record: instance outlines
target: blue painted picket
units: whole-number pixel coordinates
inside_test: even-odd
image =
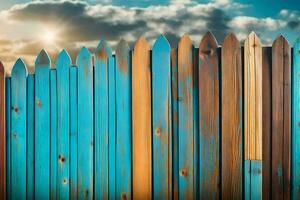
[[[97,199],[102,197],[108,200],[109,190],[108,192],[109,186],[109,129],[109,96],[108,98],[109,90],[108,85],[109,77],[108,64],[108,60],[111,56],[111,50],[103,39],[99,44],[96,51],[95,60],[94,82],[95,102],[95,152],[95,198]]]
[[[300,119],[300,80],[299,76],[300,72],[300,38],[298,38],[294,44],[293,55],[292,79],[292,138],[292,174],[292,199],[296,200],[300,198],[300,172],[299,174],[300,168],[300,158],[299,160],[300,154]]]
[[[27,199],[33,199],[34,197],[34,156],[35,152],[34,133],[34,123],[35,125],[34,116],[35,107],[34,100],[35,96],[34,95],[34,76],[33,74],[29,74],[27,78]]]
[[[11,199],[11,136],[11,106],[11,79],[10,77],[6,77],[5,80],[5,93],[6,111],[5,109],[6,114],[5,116],[6,118],[5,120],[6,124],[6,186],[6,194],[7,192],[6,198]]]
[[[11,106],[12,104],[11,113],[11,131],[10,135],[11,139],[11,194],[10,198],[14,200],[15,199],[21,199],[26,196],[26,163],[27,157],[26,153],[27,147],[26,143],[27,131],[27,83],[26,84],[27,71],[26,67],[24,63],[21,59],[18,59],[13,67],[12,71],[11,84]]]
[[[92,56],[87,48],[83,47],[80,51],[76,61],[78,68],[78,114],[78,178],[78,199],[93,199],[94,195],[93,194],[93,148],[94,144],[93,133],[94,130],[93,125],[94,124],[93,117],[94,114],[93,109],[93,69]]]
[[[152,131],[153,145],[152,149],[153,153],[153,197],[159,199],[171,199],[171,194],[169,188],[172,184],[169,184],[172,172],[172,167],[170,162],[172,157],[169,147],[173,144],[168,142],[171,135],[171,118],[172,120],[171,112],[172,108],[171,107],[171,77],[170,54],[171,49],[169,43],[165,37],[162,35],[158,37],[152,49]]]
[[[121,40],[117,47],[116,52],[116,117],[116,198],[128,199],[132,199],[131,189],[132,191],[132,177],[131,173],[132,169],[131,158],[132,151],[131,132],[132,128],[131,123],[131,61],[130,50],[128,44],[123,40]]]
[[[57,107],[55,107],[57,111],[57,152],[56,156],[57,164],[57,199],[69,199],[69,171],[70,159],[69,148],[70,148],[69,144],[70,140],[69,136],[70,132],[70,111],[69,102],[70,104],[69,75],[70,74],[69,70],[71,66],[71,60],[66,50],[62,50],[58,57],[56,65],[57,76],[56,81],[57,81],[56,85],[57,91]]]
[[[70,125],[70,156],[69,154],[70,160],[70,198],[73,199],[77,199],[77,183],[78,179],[77,174],[78,165],[77,161],[78,145],[78,125],[77,120],[78,116],[77,109],[78,109],[77,104],[78,100],[77,99],[78,94],[76,93],[78,92],[77,87],[77,68],[76,66],[72,66],[71,68],[70,66],[70,88],[69,86],[70,94]]]
[[[245,163],[245,179],[244,177],[245,183],[245,195],[245,200],[258,200],[262,199],[262,191],[261,193],[262,187],[262,162],[258,160],[246,160]]]

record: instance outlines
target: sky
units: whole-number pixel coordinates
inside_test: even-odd
[[[300,3],[295,0],[241,0],[237,1],[229,0],[90,0],[86,1],[74,0],[40,0],[36,1],[20,0],[1,0],[0,7],[0,22],[1,26],[0,37],[0,58],[9,73],[16,59],[21,57],[29,68],[33,68],[35,59],[38,53],[43,49],[47,51],[52,59],[52,65],[54,65],[58,53],[64,48],[70,53],[74,63],[80,47],[87,46],[92,53],[101,39],[105,39],[114,51],[119,40],[125,39],[133,49],[135,41],[143,34],[151,45],[155,42],[155,38],[162,34],[166,36],[172,47],[176,47],[181,36],[185,33],[189,34],[196,48],[202,37],[207,31],[211,31],[221,46],[225,36],[231,32],[235,33],[242,45],[249,32],[256,31],[264,46],[271,45],[274,39],[281,34],[288,40],[291,46],[300,34]]]

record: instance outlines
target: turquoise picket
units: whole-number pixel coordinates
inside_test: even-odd
[[[245,200],[251,200],[251,160],[245,160],[244,165],[244,188],[245,186],[244,190],[245,196],[244,194]]]
[[[101,198],[108,199],[109,191],[109,181],[108,177],[109,169],[109,143],[109,101],[108,103],[109,98],[108,96],[109,92],[108,83],[109,79],[108,64],[108,58],[111,57],[111,50],[103,39],[99,44],[96,51],[95,56],[94,88],[95,96],[95,103],[94,107],[95,115],[95,175],[95,198],[97,199]]]
[[[70,69],[70,99],[70,156],[69,154],[70,160],[70,198],[73,199],[77,199],[77,168],[78,170],[77,161],[77,157],[78,137],[78,131],[77,126],[78,128],[77,119],[78,115],[77,114],[77,67],[73,65]]]
[[[40,199],[50,199],[50,70],[51,62],[49,57],[45,50],[42,50],[38,56],[35,63],[35,198]]]
[[[34,140],[34,111],[35,107],[34,102],[34,76],[33,74],[29,74],[27,78],[27,199],[33,199],[34,197],[34,151],[35,147]]]
[[[5,80],[5,85],[6,89],[5,94],[6,109],[5,113],[6,111],[6,184],[7,182],[6,191],[6,195],[7,199],[11,199],[11,156],[11,136],[10,138],[11,130],[11,79],[10,77],[6,77]]]
[[[170,54],[170,47],[169,43],[165,37],[162,35],[157,38],[157,39],[152,49],[152,119],[153,157],[153,195],[154,199],[171,199],[171,195],[169,192],[169,187],[172,184],[169,184],[172,171],[172,168],[169,164],[170,159],[172,156],[170,151],[169,153],[169,146],[172,144],[168,142],[171,135],[171,126],[170,121],[172,118],[171,114],[172,109],[171,100],[171,77]]]
[[[116,112],[116,99],[115,92],[116,94],[115,81],[116,81],[115,76],[116,72],[115,65],[115,57],[110,55],[108,58],[108,72],[109,76],[108,80],[109,96],[108,94],[109,105],[108,110],[109,108],[109,199],[113,199],[112,200],[116,199],[116,195],[115,197],[116,191]]]
[[[71,59],[69,55],[66,50],[62,50],[58,56],[56,64],[57,78],[57,146],[57,159],[57,191],[57,199],[69,199],[69,167],[70,159],[69,148],[70,148],[69,144],[70,140],[69,136],[70,130],[70,109],[69,105],[70,99],[69,78],[69,74],[70,74],[69,70],[71,66]]]
[[[299,55],[300,47],[300,36],[296,41],[294,45],[293,52],[293,56],[292,79],[292,172],[291,170],[292,177],[291,175],[292,181],[292,199],[296,200],[300,198],[300,193],[299,195],[300,187],[300,158],[300,128],[299,124],[300,120],[300,80],[299,76],[300,72],[300,53]]]
[[[51,149],[50,156],[50,161],[51,159],[50,166],[50,177],[51,175],[50,182],[50,198],[53,199],[57,199],[57,178],[58,164],[57,160],[58,150],[58,142],[57,121],[57,115],[58,117],[57,108],[57,73],[55,69],[51,69],[50,72],[50,114],[50,131],[51,129],[50,138],[50,151]]]
[[[26,148],[27,140],[27,102],[27,85],[26,83],[27,71],[26,67],[24,63],[21,59],[18,59],[13,67],[12,71],[11,82],[11,103],[12,107],[11,112],[11,134],[10,132],[11,141],[11,199],[21,199],[26,197],[26,163],[27,157],[26,153],[27,147]]]
[[[132,186],[131,175],[132,168],[131,159],[132,148],[131,141],[131,132],[132,128],[131,123],[131,63],[130,50],[128,44],[122,39],[117,46],[116,51],[116,116],[116,179],[116,198],[128,199],[132,198],[131,190]]]
[[[262,174],[262,161],[258,160],[245,160],[245,164],[244,168],[245,172],[244,182],[245,187],[244,192],[245,190],[245,200],[258,200],[262,199]]]
[[[78,164],[78,199],[93,199],[94,195],[93,194],[93,147],[94,143],[93,138],[93,114],[94,116],[93,109],[93,67],[92,56],[87,48],[83,47],[80,51],[77,57],[76,64],[78,67],[78,106]]]

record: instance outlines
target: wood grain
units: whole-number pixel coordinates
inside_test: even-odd
[[[235,35],[231,33],[224,40],[222,48],[222,119],[222,190],[222,199],[242,199],[242,190],[243,174],[242,176],[243,162],[242,158],[243,154],[243,143],[242,139],[243,121],[242,83],[241,49],[240,44]]]
[[[133,199],[139,199],[141,198],[146,199],[152,199],[152,177],[151,162],[152,158],[151,123],[151,88],[150,51],[149,53],[150,47],[145,38],[141,36],[136,43],[134,49],[132,57],[132,120],[133,130],[132,134],[133,156]]]
[[[262,160],[262,49],[261,44],[259,39],[253,31],[247,38],[245,42],[244,53],[244,112],[245,132],[245,160]]]
[[[6,130],[5,109],[5,70],[3,65],[0,61],[0,199],[6,199]]]
[[[290,144],[291,122],[291,74],[290,49],[289,45],[287,41],[283,36],[279,36],[274,42],[272,46],[272,197],[275,199],[290,199]]]
[[[220,117],[219,108],[219,92],[219,60],[218,45],[214,36],[209,32],[207,32],[202,39],[199,46],[199,81],[199,101],[200,145],[199,144],[200,166],[200,199],[219,199],[220,192],[219,189],[220,177],[219,166],[220,138],[219,136],[220,132],[219,121]]]

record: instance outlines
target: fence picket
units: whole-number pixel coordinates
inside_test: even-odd
[[[51,64],[50,59],[46,51],[42,50],[38,56],[36,60],[35,67],[35,198],[50,199],[50,190],[50,66]]]
[[[151,131],[151,85],[150,62],[150,58],[149,53],[150,47],[145,38],[141,36],[136,43],[134,48],[132,60],[132,117],[133,131],[132,135],[133,155],[133,199],[139,199],[143,197],[145,199],[152,199],[152,177],[151,162],[152,158]]]
[[[77,86],[77,66],[73,66],[69,68],[70,72],[70,76],[69,74],[70,84],[70,88],[69,86],[70,94],[70,134],[70,155],[69,153],[70,161],[70,198],[73,200],[73,199],[77,199],[77,183],[78,179],[77,177],[77,173],[78,165],[77,167],[78,136],[78,128],[77,116],[78,118],[77,109],[78,109],[77,104],[78,100],[77,99],[77,91],[78,93]]]
[[[200,160],[200,177],[199,183],[200,185],[200,198],[203,199],[209,198],[210,199],[219,199],[220,192],[218,187],[220,179],[219,174],[219,148],[220,140],[219,133],[220,135],[219,120],[219,76],[218,45],[216,40],[212,34],[209,32],[204,35],[199,46],[199,79],[201,82],[199,85],[199,100],[200,140],[199,150]]]
[[[290,146],[291,118],[291,83],[290,52],[290,48],[288,43],[283,36],[279,36],[274,42],[272,46],[272,145],[273,149],[272,154],[272,196],[275,197],[280,197],[280,196],[284,199],[290,199]]]
[[[262,49],[261,44],[259,39],[253,31],[248,37],[245,42],[244,59],[244,91],[244,100],[245,100],[244,104],[245,136],[245,163],[250,162],[251,169],[250,180],[250,190],[251,194],[245,193],[246,197],[255,193],[257,197],[261,197],[262,192],[262,188],[259,188],[257,185],[261,186],[262,172],[261,165],[263,164],[258,162],[262,162]],[[246,184],[245,187],[249,187]]]
[[[27,199],[33,199],[34,197],[34,151],[35,147],[34,140],[34,111],[35,107],[34,102],[34,89],[35,91],[34,82],[34,76],[33,74],[29,74],[27,78]]]
[[[153,155],[153,194],[154,198],[161,199],[171,199],[171,195],[170,191],[168,187],[171,186],[172,181],[171,177],[172,173],[172,166],[170,166],[171,162],[172,155],[169,146],[173,144],[169,142],[169,138],[172,134],[170,120],[172,119],[171,113],[172,109],[171,98],[171,77],[170,54],[170,47],[169,43],[165,37],[162,35],[157,38],[157,39],[153,47],[152,52],[152,122],[152,127],[153,149],[152,147]]]
[[[131,172],[132,168],[131,159],[132,161],[131,132],[132,129],[131,122],[131,61],[130,50],[128,44],[123,40],[121,40],[117,47],[116,52],[116,113],[117,117],[116,128],[116,198],[131,199],[132,197],[131,189],[132,189],[132,179]]]
[[[71,65],[71,58],[66,50],[62,50],[58,56],[56,65],[57,77],[57,122],[57,171],[57,180],[58,184],[57,189],[57,198],[62,199],[69,199],[69,177],[70,157],[69,148],[70,148],[69,144],[70,140],[69,136],[70,130],[70,109],[69,104],[70,100],[69,77],[69,72]]]
[[[26,196],[26,159],[27,127],[26,129],[27,117],[26,115],[27,111],[27,102],[26,104],[27,96],[26,92],[27,88],[26,83],[27,71],[26,67],[24,63],[21,59],[18,59],[13,67],[12,71],[11,84],[12,89],[11,92],[11,103],[12,107],[11,112],[11,135],[10,133],[11,141],[11,195],[11,199],[21,199]]]
[[[94,88],[95,88],[95,146],[95,198],[101,198],[108,199],[109,191],[109,95],[109,84],[108,58],[111,57],[111,50],[103,39],[99,44],[96,51],[95,58],[95,70],[94,74],[95,84]]]
[[[93,69],[92,56],[87,48],[83,47],[80,51],[77,58],[76,63],[78,67],[78,114],[78,154],[78,199],[93,199],[94,195],[93,194],[93,148],[94,144],[93,137],[93,97],[94,99],[93,90]]]
[[[58,193],[57,189],[59,185],[57,178],[58,178],[58,132],[57,119],[58,115],[57,110],[57,72],[55,69],[51,69],[50,72],[50,125],[50,176],[50,198],[53,199],[57,199],[58,197]]]
[[[300,168],[300,158],[299,160],[300,154],[300,128],[299,124],[300,120],[300,89],[299,91],[300,85],[300,80],[299,76],[300,72],[300,36],[296,41],[294,45],[293,52],[293,66],[292,81],[293,85],[292,90],[292,180],[292,186],[293,184],[292,193],[292,199],[296,200],[300,198],[300,172],[299,174]]]
[[[243,124],[243,113],[242,109],[243,105],[242,98],[242,75],[241,52],[241,48],[239,42],[234,34],[229,34],[225,39],[223,44],[222,51],[222,118],[222,144],[221,142],[222,150],[222,199],[242,199],[242,179],[243,177],[242,172],[243,168],[242,164],[243,144],[242,138]]]
[[[5,122],[6,124],[5,113],[5,70],[3,65],[0,61],[0,199],[6,199],[6,137],[5,133],[6,129]]]
[[[6,111],[5,109],[6,115],[5,114],[6,121],[6,197],[7,199],[11,199],[11,155],[11,111],[11,77],[6,77],[5,80],[5,95]]]
[[[186,33],[179,42],[178,47],[178,100],[179,98],[178,107],[178,118],[179,122],[178,127],[178,137],[179,145],[178,143],[179,161],[179,178],[179,199],[191,199],[195,198],[194,183],[194,174],[196,169],[194,169],[194,138],[193,125],[194,127],[193,118],[193,80],[193,52],[194,48],[191,40]]]

